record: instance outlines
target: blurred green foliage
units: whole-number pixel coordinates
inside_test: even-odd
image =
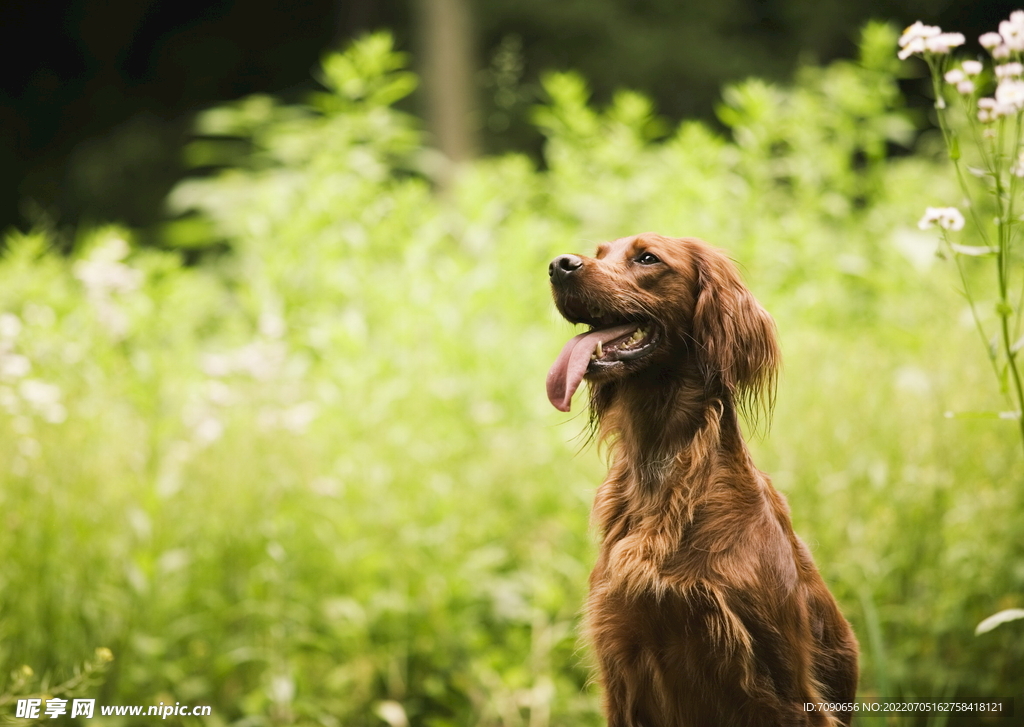
[[[303,108],[256,96],[203,114],[190,158],[213,173],[180,185],[168,199],[185,223],[166,230],[168,244],[191,248],[226,240],[231,252],[185,267],[178,252],[135,248],[129,231],[112,226],[83,233],[70,260],[51,252],[45,233],[9,236],[0,276],[0,674],[26,666],[56,684],[103,646],[115,656],[96,695],[101,704],[210,703],[213,725],[599,725],[598,697],[576,629],[594,544],[587,522],[590,497],[605,468],[596,452],[580,449],[584,417],[557,414],[543,395],[544,372],[571,331],[550,306],[545,269],[551,256],[645,229],[703,237],[730,250],[778,324],[787,363],[772,431],[754,446],[756,460],[791,501],[794,519],[861,639],[863,698],[1002,697],[1024,690],[1024,641],[1015,622],[975,638],[974,625],[998,609],[1024,605],[1024,481],[1013,429],[1006,422],[943,418],[944,411],[983,408],[995,397],[950,271],[934,254],[937,240],[913,227],[922,209],[955,194],[948,172],[928,154],[890,160],[884,150],[912,130],[881,46],[896,44],[892,29],[869,26],[863,62],[804,68],[790,87],[751,81],[726,89],[720,111],[731,140],[694,121],[668,130],[642,96],[623,92],[605,109],[594,108],[578,75],[549,75],[535,121],[547,136],[545,171],[515,154],[468,165],[444,196],[431,190],[437,166],[414,120],[389,106],[415,84],[385,35],[370,36],[323,63],[324,91]],[[34,688],[13,676],[0,693]]]

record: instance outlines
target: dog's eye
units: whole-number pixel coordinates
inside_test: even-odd
[[[645,252],[638,256],[635,260],[636,263],[643,265],[650,265],[655,264],[661,262],[659,258],[649,252]]]

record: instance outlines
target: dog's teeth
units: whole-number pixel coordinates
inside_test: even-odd
[[[598,340],[595,355],[598,358],[604,355],[603,350],[602,343]]]

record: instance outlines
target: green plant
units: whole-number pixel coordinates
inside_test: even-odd
[[[24,665],[12,672],[0,696],[0,709],[6,710],[16,702],[33,698],[44,700],[55,698],[67,699],[90,693],[103,683],[104,675],[114,658],[112,652],[103,646],[95,650],[92,658],[75,667],[71,677],[58,684],[51,684],[48,674],[39,678],[30,666]],[[23,718],[12,718],[7,714],[3,714],[0,718],[2,722],[26,724]],[[39,717],[35,722],[41,722],[43,718]]]
[[[953,64],[949,51],[965,42],[962,33],[943,33],[938,27],[915,23],[899,38],[901,60],[919,53],[929,66],[935,97],[935,108],[970,220],[969,230],[981,245],[954,244],[948,233],[964,230],[965,218],[957,208],[928,208],[919,225],[923,229],[938,225],[947,252],[955,262],[970,311],[1003,392],[1013,409],[993,415],[1017,421],[1024,447],[1024,389],[1018,356],[1024,345],[1024,267],[1020,247],[1024,165],[1024,147],[1022,143],[1022,115],[1024,111],[1024,66],[1019,62],[1024,56],[1024,11],[1016,11],[1000,25],[999,33],[985,33],[979,40],[989,50],[994,63],[990,72],[976,59]],[[982,283],[968,265],[989,259],[995,275]],[[988,311],[979,310],[979,301],[995,287],[994,324]],[[980,91],[993,80],[997,83],[992,97],[981,96]]]

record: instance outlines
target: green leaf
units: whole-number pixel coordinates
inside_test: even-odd
[[[394,72],[386,82],[382,82],[380,87],[371,94],[369,99],[372,103],[383,106],[389,106],[412,93],[418,85],[418,76],[410,72]]]
[[[1001,611],[988,617],[979,623],[975,630],[975,636],[986,633],[1007,622],[1020,619],[1024,619],[1024,609],[1016,608]]]
[[[172,248],[185,249],[200,249],[210,247],[222,241],[222,237],[217,231],[213,223],[207,218],[196,214],[192,214],[181,218],[164,223],[161,228],[161,233],[164,244]]]
[[[860,64],[866,68],[885,73],[894,73],[899,69],[900,63],[893,51],[900,33],[892,24],[879,21],[870,21],[862,28],[859,46]]]
[[[367,101],[374,105],[387,106],[412,92],[418,83],[415,74],[403,70],[407,64],[407,56],[394,50],[393,38],[388,32],[378,32],[358,39],[343,53],[328,54],[321,60],[320,81],[346,102]]]

